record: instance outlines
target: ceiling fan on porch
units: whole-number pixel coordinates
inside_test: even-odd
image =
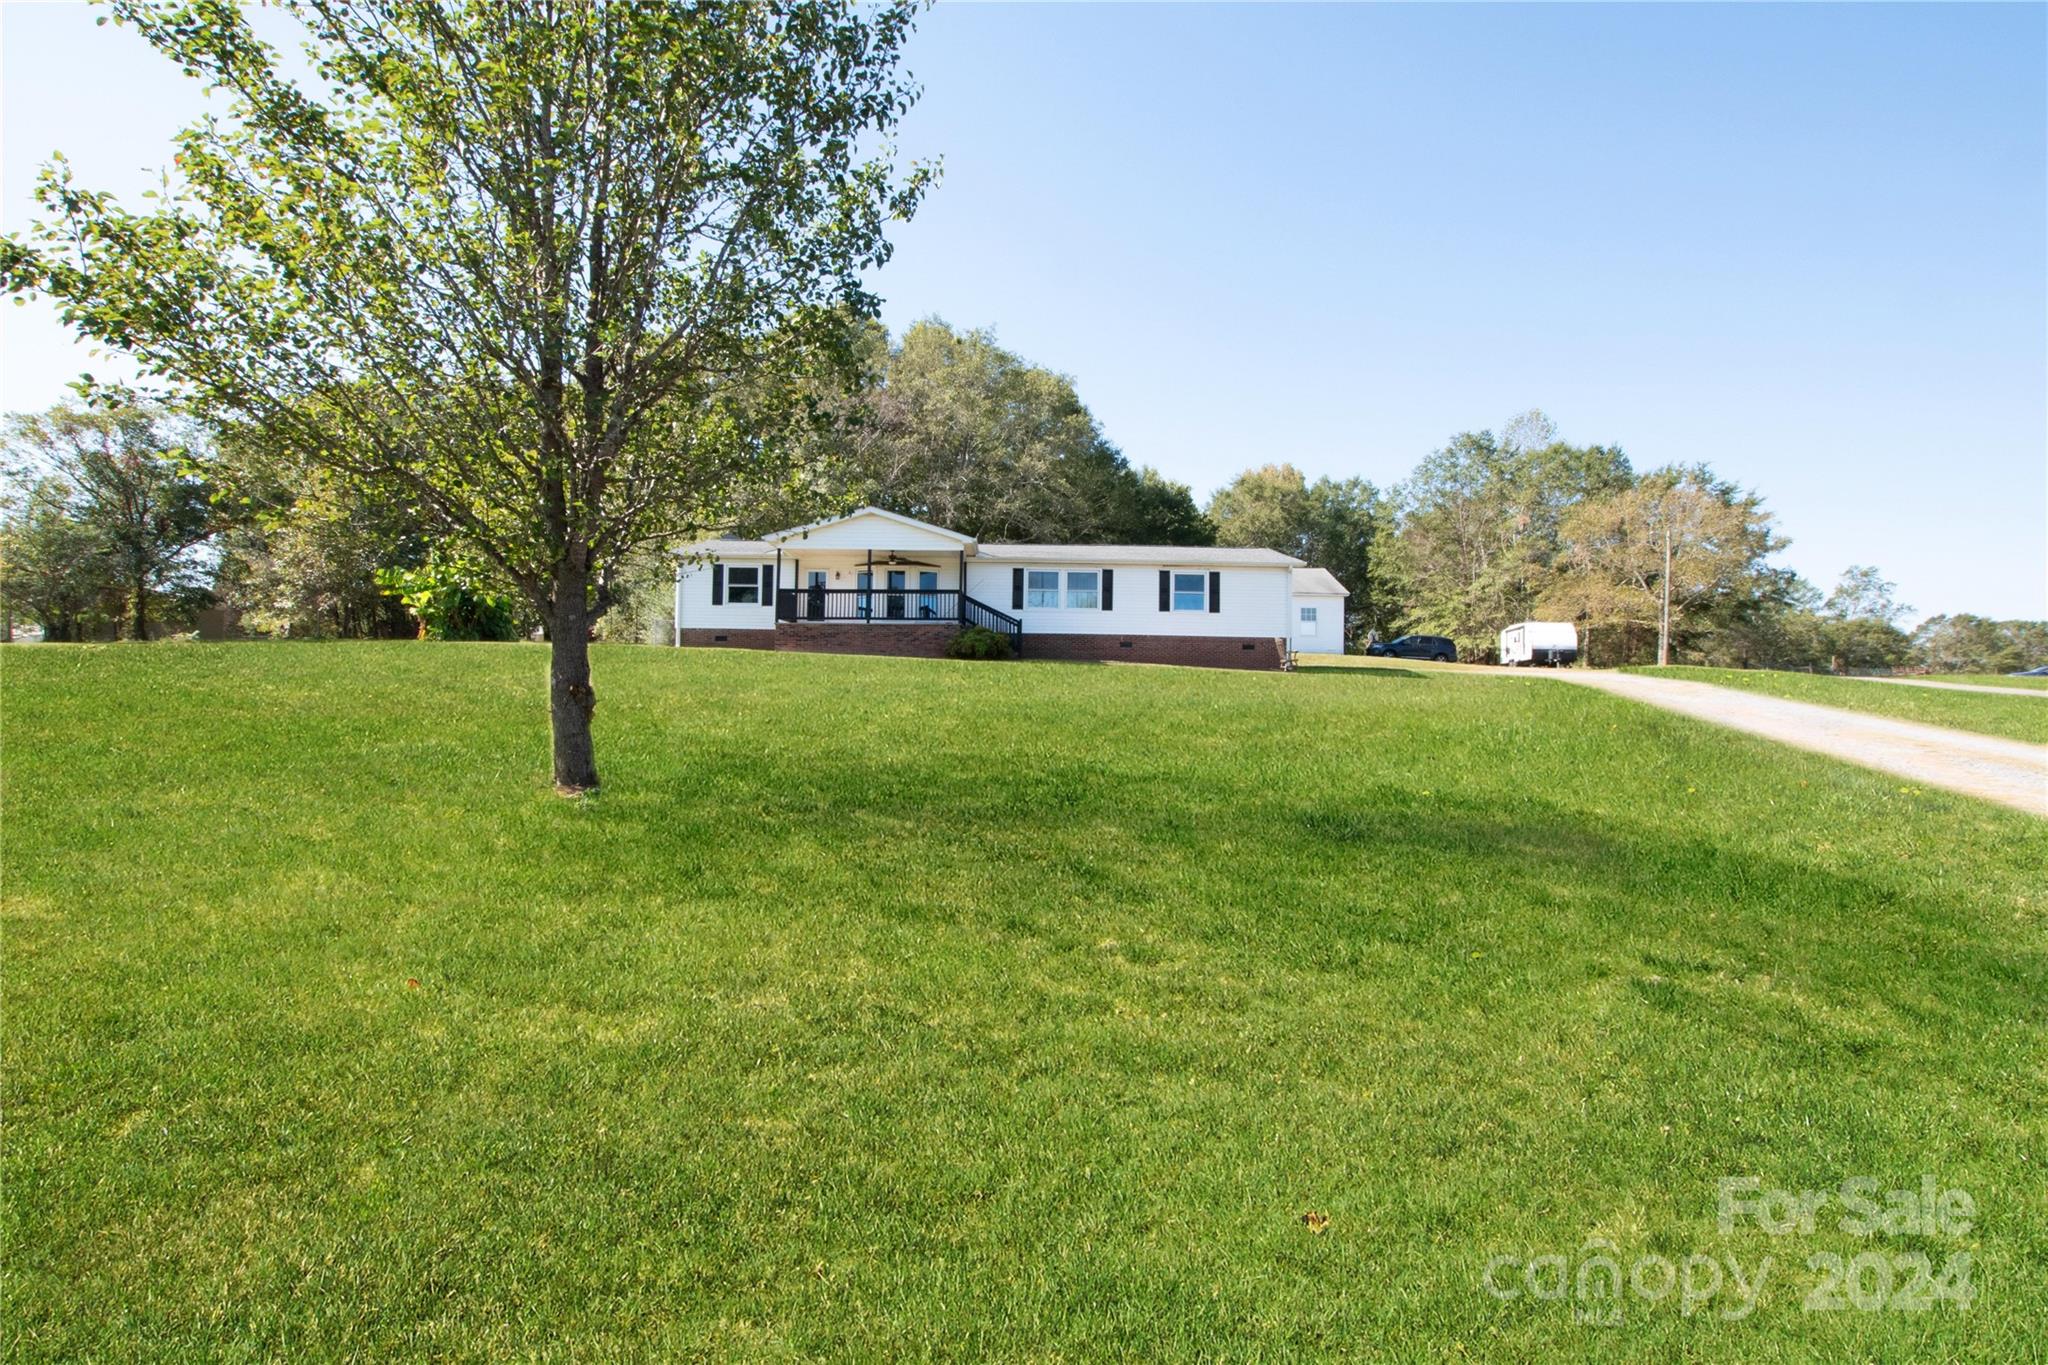
[[[892,551],[885,560],[879,560],[875,562],[891,567],[907,567],[938,568],[937,564],[925,561],[903,558]]]

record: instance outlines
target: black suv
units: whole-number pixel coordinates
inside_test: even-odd
[[[1449,638],[1425,635],[1406,635],[1389,642],[1375,642],[1367,647],[1368,655],[1409,659],[1424,659],[1439,662],[1454,662],[1458,659],[1455,643]]]

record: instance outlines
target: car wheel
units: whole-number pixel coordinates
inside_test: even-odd
[[[1440,652],[1432,656],[1433,661],[1441,663],[1449,662],[1449,656]]]

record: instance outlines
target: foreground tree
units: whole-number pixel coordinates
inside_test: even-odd
[[[80,558],[65,576],[74,580],[93,576],[118,589],[130,637],[140,641],[149,639],[151,601],[166,594],[189,595],[198,589],[198,568],[191,551],[216,531],[209,485],[194,473],[189,457],[190,426],[159,409],[130,405],[85,409],[59,405],[45,413],[12,417],[7,432],[9,454],[22,467],[50,477],[39,489],[43,502],[58,488],[66,490],[65,509],[82,526],[67,542]],[[45,507],[41,548],[57,547]]]
[[[724,519],[733,490],[761,472],[779,381],[845,358],[838,310],[873,311],[860,277],[888,257],[884,224],[912,213],[929,181],[921,168],[900,179],[872,143],[895,125],[915,95],[897,69],[912,6],[819,0],[713,5],[614,0],[518,5],[367,0],[284,0],[306,32],[315,80],[298,85],[231,4],[114,2],[114,13],[187,71],[231,97],[230,113],[179,134],[178,174],[162,209],[137,215],[47,169],[37,191],[46,216],[34,241],[0,246],[0,272],[11,289],[48,292],[80,332],[125,349],[220,418],[263,425],[294,455],[410,496],[439,538],[501,572],[548,624],[554,781],[566,792],[596,787],[588,636],[609,605],[608,570],[639,545],[694,534]]]

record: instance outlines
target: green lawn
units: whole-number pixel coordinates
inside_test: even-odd
[[[546,790],[540,647],[399,644],[10,647],[0,652],[4,739],[4,1270],[11,1358],[847,1358],[2014,1359],[2037,1350],[2048,1303],[2043,1087],[2048,1078],[2048,823],[1547,681],[1373,667],[1263,675],[1136,667],[941,662],[616,647],[597,650],[602,795],[567,803]],[[1594,1237],[1639,1257],[1774,1259],[1759,1308],[1737,1322],[1631,1297],[1618,1327],[1577,1322],[1571,1300],[1495,1299],[1481,1285],[1494,1256],[1580,1255]],[[1924,1172],[1976,1199],[1968,1234],[1851,1238],[1829,1214],[1806,1236],[1717,1228],[1716,1178],[1827,1190],[1856,1175],[1912,1187]],[[1970,1310],[1803,1312],[1816,1253],[1974,1257]]]
[[[2000,686],[2023,690],[2048,691],[2048,678],[2036,677],[2017,677],[2001,674],[1932,674],[1927,676],[1926,681]]]
[[[2035,743],[2048,743],[2048,704],[2023,696],[2004,698],[1983,693],[1905,686],[1842,677],[1781,671],[1672,666],[1667,668],[1631,667],[1622,671],[1704,682],[1780,697]]]

